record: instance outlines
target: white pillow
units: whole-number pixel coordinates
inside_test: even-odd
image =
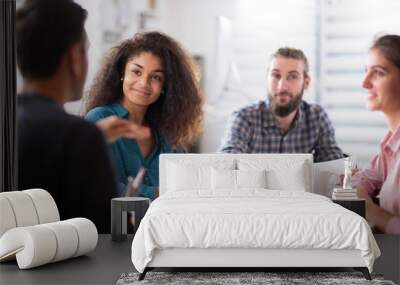
[[[220,169],[234,169],[236,164],[235,160],[219,159],[207,159],[209,158],[194,160],[190,160],[190,156],[182,159],[177,159],[174,161],[169,161],[166,165],[167,174],[166,181],[167,191],[203,190],[211,190],[211,168]]]
[[[236,170],[237,182],[237,188],[267,188],[267,173],[265,169],[261,169],[263,170]]]
[[[183,164],[170,163],[168,171],[169,175],[167,180],[168,188],[172,191],[181,191],[197,189],[210,189],[210,167],[189,166],[181,165]]]
[[[297,191],[306,191],[309,182],[306,175],[306,162],[290,162],[290,168],[284,169],[277,168],[275,169],[270,169],[267,174],[268,184],[268,188],[280,190]]]
[[[211,173],[211,186],[212,190],[238,190],[242,188],[266,188],[267,184],[266,172],[265,169],[259,170],[240,170],[218,169],[212,168]]]
[[[267,186],[266,188],[275,190],[304,191],[309,188],[310,181],[308,181],[309,173],[308,164],[303,160],[297,160],[288,158],[286,159],[279,158],[275,159],[261,159],[258,158],[254,159],[242,159],[238,160],[238,170],[257,171],[266,170],[267,182]]]
[[[235,190],[236,188],[236,170],[224,169],[220,169],[212,168],[211,171],[211,189],[214,190],[222,189],[229,190]]]

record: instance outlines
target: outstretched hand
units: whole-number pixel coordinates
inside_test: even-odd
[[[125,119],[122,119],[116,116],[110,116],[96,122],[96,124],[101,130],[105,136],[108,143],[112,143],[118,139],[123,137],[140,140],[145,139],[151,137],[151,131],[149,127],[141,126]]]

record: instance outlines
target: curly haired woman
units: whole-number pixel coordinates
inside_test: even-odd
[[[119,181],[122,185],[120,195],[125,194],[128,176],[136,176],[142,167],[146,170],[138,195],[153,199],[158,196],[159,175],[158,168],[160,154],[175,152],[193,144],[201,132],[203,115],[202,111],[203,99],[199,90],[191,59],[177,42],[168,36],[158,32],[135,34],[133,39],[126,40],[117,46],[112,48],[95,80],[90,92],[86,108],[87,112],[86,118],[94,122],[113,115],[128,120],[137,127],[137,137],[121,138],[111,144]]]

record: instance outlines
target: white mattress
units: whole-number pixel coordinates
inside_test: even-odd
[[[132,261],[136,269],[141,273],[152,259],[156,249],[179,248],[229,248],[310,249],[359,250],[366,266],[372,271],[374,260],[381,254],[367,222],[358,215],[335,204],[325,197],[307,192],[258,189],[249,189],[229,193],[223,192],[220,197],[203,195],[199,196],[197,191],[170,192],[155,200],[151,205],[137,231],[132,244]]]

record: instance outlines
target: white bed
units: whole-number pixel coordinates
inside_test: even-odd
[[[367,222],[356,214],[332,202],[328,198],[312,193],[312,154],[167,154],[160,157],[160,197],[152,203],[137,231],[132,244],[132,262],[143,278],[148,269],[159,267],[297,267],[351,267],[364,269],[363,273],[368,278],[373,266],[374,260],[381,255]]]

